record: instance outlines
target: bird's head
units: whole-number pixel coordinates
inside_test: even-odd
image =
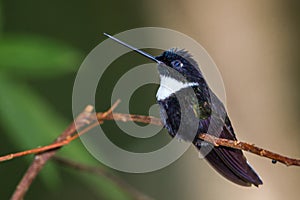
[[[158,70],[161,77],[169,77],[181,82],[185,83],[190,82],[199,82],[201,78],[202,80],[202,75],[197,63],[192,57],[190,53],[188,51],[180,49],[173,48],[164,52],[160,55],[154,58],[161,62],[162,63],[158,63]]]

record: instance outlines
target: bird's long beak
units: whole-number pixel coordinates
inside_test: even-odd
[[[158,60],[153,56],[130,45],[110,35],[106,33],[102,33],[106,36],[119,43],[126,47],[131,49],[136,52],[150,59],[159,64],[163,63],[162,62]]]

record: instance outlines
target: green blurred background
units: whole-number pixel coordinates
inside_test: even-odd
[[[133,28],[147,26],[159,26],[173,29],[184,33],[192,37],[205,47],[218,66],[223,77],[227,93],[227,106],[239,139],[291,156],[300,157],[300,138],[298,127],[300,101],[299,88],[299,50],[300,20],[299,5],[293,1],[274,0],[258,1],[198,1],[194,0],[112,1],[89,0],[47,1],[29,0],[25,1],[9,0],[0,0],[0,129],[1,133],[0,148],[1,155],[47,144],[54,140],[72,120],[71,99],[73,84],[76,72],[84,58],[95,46],[105,39],[100,33],[105,32],[113,34]],[[295,167],[286,167],[280,164],[272,165],[271,161],[247,153],[247,157],[265,182],[261,188],[242,188],[226,181],[211,169],[204,160],[199,160],[196,151],[191,148],[180,159],[164,169],[144,174],[130,174],[112,171],[143,193],[155,199],[293,199],[297,199],[300,176],[300,169]],[[58,165],[50,161],[35,180],[25,199],[131,199],[130,195],[105,178],[94,176]],[[29,156],[5,162],[0,164],[0,199],[8,199],[30,163],[33,156]],[[109,94],[116,79],[142,59],[133,55],[115,63],[105,78],[106,90],[100,91],[102,98],[97,101],[97,111],[106,110],[109,106]],[[61,150],[58,154],[83,163],[104,167],[90,156],[80,142],[76,141]],[[147,114],[147,110],[155,101],[155,86],[139,90],[131,109],[132,113]],[[129,147],[133,142],[118,140],[118,135],[112,136],[117,142]],[[107,128],[113,132],[118,130],[113,123],[107,123]],[[165,135],[164,142],[170,139]]]

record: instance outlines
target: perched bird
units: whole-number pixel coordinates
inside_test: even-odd
[[[155,57],[125,43],[105,33],[106,36],[139,53],[154,61],[158,64],[158,70],[160,77],[160,86],[156,95],[160,110],[161,120],[171,136],[179,138],[183,140],[192,142],[214,169],[227,179],[241,186],[261,185],[263,182],[247,161],[241,150],[234,149],[220,146],[216,147],[198,138],[199,133],[206,133],[221,138],[232,140],[237,140],[230,120],[223,104],[209,87],[197,64],[188,51],[176,49],[171,49],[164,52],[160,55]]]

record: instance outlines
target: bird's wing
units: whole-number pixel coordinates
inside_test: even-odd
[[[263,183],[256,173],[248,163],[242,151],[236,149],[225,147],[218,146],[220,147],[209,148],[212,150],[206,156],[206,158],[211,165],[221,174],[228,179],[240,185],[247,186],[253,184],[257,186]],[[212,93],[212,96],[210,104],[211,108],[211,115],[209,118],[200,120],[201,125],[204,127],[206,126],[207,133],[217,137],[222,138],[233,140],[237,140],[231,123],[224,106],[220,100]],[[196,146],[199,148],[200,152],[204,152],[208,150],[196,144]]]

